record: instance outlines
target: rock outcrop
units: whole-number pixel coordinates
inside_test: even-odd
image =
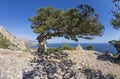
[[[115,65],[114,59],[112,59],[104,54],[97,53],[96,51],[86,51],[82,52],[76,51],[69,51],[53,52],[46,52],[42,54],[42,53],[35,52],[31,54],[32,53],[27,53],[20,51],[14,51],[6,49],[0,49],[0,79],[120,79],[120,65],[116,64]]]
[[[22,75],[23,69],[24,71],[27,67],[29,70],[29,65],[30,57],[33,57],[29,54],[31,53],[27,53],[22,51],[14,51],[7,49],[0,49],[0,79],[22,79]]]
[[[119,77],[120,71],[120,66],[116,64],[115,63],[115,59],[110,58],[112,57],[107,56],[104,54],[99,53],[95,51],[86,51],[82,52],[78,51],[66,51],[68,50],[61,52],[45,52],[40,54],[36,52],[32,54],[39,56],[37,57],[39,58],[34,58],[31,62],[32,67],[33,65],[33,69],[29,71],[25,72],[24,70],[23,74],[23,78],[21,79],[120,79],[120,75]]]
[[[24,39],[20,39],[16,37],[9,32],[7,30],[0,26],[0,37],[5,37],[9,40],[10,44],[9,49],[16,50],[26,50],[26,46],[25,41]]]
[[[76,50],[80,52],[84,52],[84,50],[78,42],[78,47],[77,45]]]

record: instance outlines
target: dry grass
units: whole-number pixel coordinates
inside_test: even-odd
[[[1,51],[3,52],[0,52],[1,55],[9,55],[10,53],[5,51]]]

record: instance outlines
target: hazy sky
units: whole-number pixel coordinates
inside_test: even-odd
[[[99,14],[100,18],[99,18],[101,22],[102,22],[105,27],[105,30],[102,37],[96,37],[92,40],[87,40],[79,39],[79,42],[82,43],[105,43],[109,41],[110,40],[115,39],[119,39],[120,37],[120,31],[113,29],[109,21],[111,21],[110,20],[112,16],[109,12],[112,7],[112,5],[111,0],[0,0],[0,26],[2,26],[7,29],[7,30],[13,34],[18,37],[26,37],[30,39],[31,40],[35,40],[35,39],[37,35],[33,33],[30,27],[30,21],[29,23],[28,19],[36,14],[36,10],[41,7],[50,6],[52,6],[57,9],[58,8],[62,8],[63,10],[67,10],[66,9],[78,6],[80,4],[88,4],[94,8],[96,13]],[[55,38],[48,40],[48,42],[53,43],[71,42],[75,42],[74,41],[63,39],[65,38]]]

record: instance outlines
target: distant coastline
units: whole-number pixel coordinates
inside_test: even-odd
[[[99,52],[104,53],[107,49],[109,52],[110,53],[116,53],[116,51],[114,47],[108,43],[80,43],[80,44],[83,48],[84,49],[86,50],[86,47],[92,45],[94,48],[94,50]],[[75,47],[79,44],[75,43],[49,43],[48,42],[47,47],[52,48],[59,47],[60,46],[69,45]],[[36,46],[31,46],[31,48],[37,48],[38,46],[38,44],[34,45]]]

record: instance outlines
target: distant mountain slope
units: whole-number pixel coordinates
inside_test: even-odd
[[[25,50],[26,48],[25,40],[23,39],[21,39],[17,38],[5,29],[4,28],[0,26],[0,37],[5,37],[10,41],[11,45],[9,47],[10,49],[15,50]]]

